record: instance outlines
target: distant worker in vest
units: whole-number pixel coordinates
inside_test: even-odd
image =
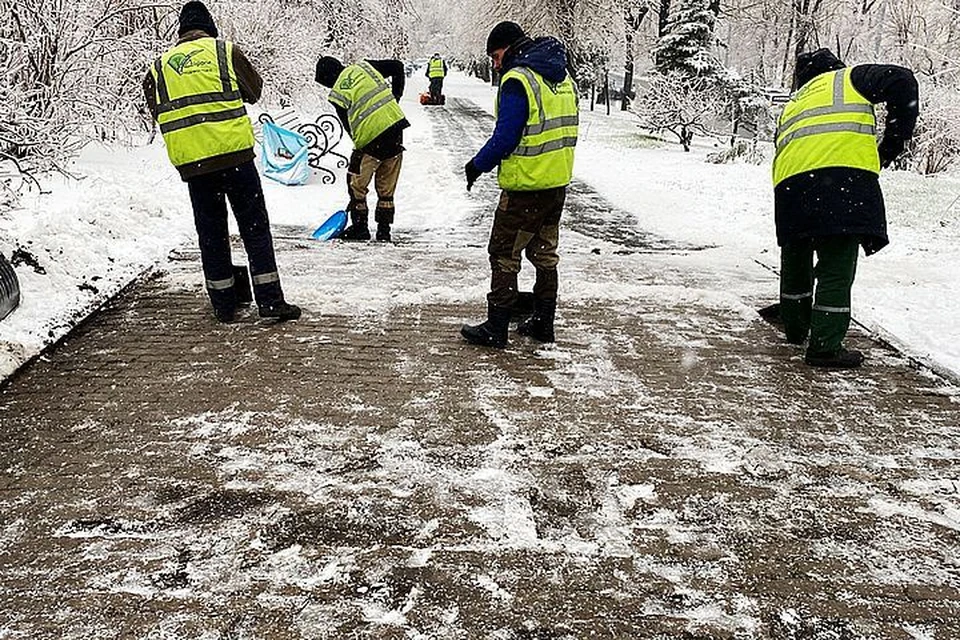
[[[338,59],[324,55],[317,61],[315,81],[331,90],[328,98],[354,145],[348,169],[348,193],[351,224],[338,237],[343,240],[360,241],[370,240],[367,195],[370,183],[373,179],[378,198],[375,213],[377,241],[388,242],[392,241],[391,230],[395,217],[394,197],[402,162],[403,144],[403,130],[410,126],[398,103],[404,91],[405,75],[403,64],[397,60],[363,60],[345,67]]]
[[[800,345],[808,339],[804,361],[813,367],[854,368],[863,364],[863,354],[842,346],[851,318],[851,294],[860,246],[868,257],[888,244],[884,202],[878,179],[881,168],[886,168],[903,152],[905,143],[912,137],[918,115],[918,85],[912,72],[900,66],[868,64],[847,68],[828,48],[797,56],[794,90],[779,119],[773,173],[777,241],[781,248],[780,313],[788,342]],[[882,140],[877,144],[874,104],[886,103],[887,119]]]
[[[465,166],[468,192],[479,176],[498,167],[498,182],[502,191],[494,217],[488,249],[491,272],[491,289],[487,297],[487,320],[479,325],[463,325],[461,335],[472,344],[500,348],[507,345],[509,324],[517,296],[522,251],[535,268],[534,312],[516,328],[520,334],[541,342],[555,342],[554,324],[558,293],[559,229],[567,186],[571,181],[578,130],[579,109],[576,88],[566,70],[567,60],[564,44],[551,36],[531,40],[515,22],[498,23],[489,34],[486,49],[495,70],[501,73],[495,128],[489,140]]]
[[[262,80],[245,56],[232,42],[217,39],[218,31],[208,10],[202,2],[192,0],[184,5],[179,15],[178,43],[158,58],[144,78],[143,89],[148,108],[159,125],[170,160],[187,184],[193,210],[206,286],[216,317],[222,323],[234,322],[239,299],[249,299],[249,282],[242,283],[247,291],[239,291],[232,264],[226,204],[229,200],[249,261],[253,292],[262,318],[293,321],[301,316],[300,308],[285,301],[280,282],[267,212],[258,172],[254,164],[254,133],[243,102],[255,103],[261,95]]]
[[[434,53],[426,67],[425,75],[429,80],[429,92],[431,100],[435,103],[440,103],[442,94],[443,82],[448,70],[447,64],[441,57],[440,53]]]

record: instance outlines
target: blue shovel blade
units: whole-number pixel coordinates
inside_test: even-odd
[[[348,217],[345,211],[341,210],[332,215],[311,234],[313,238],[321,241],[334,239],[346,228]]]

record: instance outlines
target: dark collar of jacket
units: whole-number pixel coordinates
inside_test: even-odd
[[[532,40],[526,37],[512,48],[512,53],[504,61],[502,74],[516,67],[526,67],[536,72],[549,82],[557,83],[563,81],[567,75],[566,67],[567,59],[565,48],[562,42],[551,36],[545,36]]]
[[[203,31],[198,29],[195,29],[184,32],[179,38],[177,42],[178,45],[186,42],[203,38],[213,37]]]

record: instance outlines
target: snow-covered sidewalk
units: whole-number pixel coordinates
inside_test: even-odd
[[[68,330],[142,271],[164,259],[169,250],[195,242],[187,191],[167,162],[160,142],[136,149],[90,147],[74,168],[86,177],[79,182],[53,177],[43,184],[51,193],[27,195],[22,208],[0,218],[0,252],[22,258],[16,268],[23,293],[22,307],[0,323],[0,377],[4,377]],[[638,227],[671,240],[716,248],[697,254],[703,271],[714,275],[718,289],[741,295],[748,304],[776,300],[775,279],[765,280],[756,271],[777,266],[769,166],[707,164],[703,158],[712,148],[704,145],[685,155],[676,145],[654,143],[638,129],[629,114],[597,112],[584,111],[575,173],[614,204],[635,216]],[[881,177],[887,200],[891,245],[877,255],[861,261],[854,291],[854,317],[916,358],[960,373],[960,308],[954,279],[960,250],[960,180],[953,176],[927,177],[891,171]],[[423,241],[446,244],[463,233],[473,234],[470,243],[484,244],[482,233],[464,229],[463,220],[490,214],[492,199],[465,193],[461,165],[475,149],[464,147],[464,140],[435,139],[428,110],[414,102],[425,79],[412,77],[403,104],[411,123],[397,201],[399,237],[408,229]],[[296,189],[265,181],[265,193],[274,226],[309,229],[346,203],[342,177],[334,187],[313,183]],[[493,88],[454,72],[445,85],[447,95],[470,98],[492,112]],[[373,261],[349,266],[360,281],[375,273],[384,292],[407,290],[412,284],[405,274],[379,274]],[[472,291],[448,294],[479,296],[485,279],[482,261],[464,277]],[[601,295],[592,284],[568,279],[563,296]],[[358,312],[372,300],[341,294],[333,297]],[[566,247],[575,251],[580,241],[569,238]],[[331,301],[317,299],[321,312]]]

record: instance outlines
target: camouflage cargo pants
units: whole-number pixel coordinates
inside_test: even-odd
[[[551,189],[525,192],[503,191],[495,215],[488,248],[492,274],[488,303],[493,306],[512,308],[517,298],[517,278],[521,268],[521,255],[525,254],[536,270],[534,297],[545,300],[556,300],[558,288],[557,266],[558,262],[559,225],[567,187],[559,187]]]

